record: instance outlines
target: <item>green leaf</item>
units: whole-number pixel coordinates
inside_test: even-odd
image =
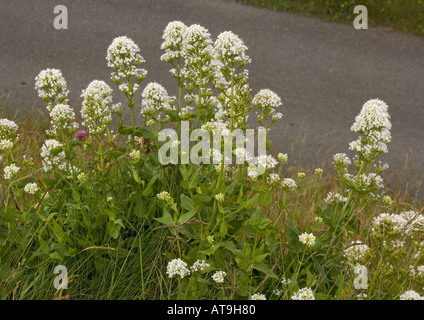
[[[139,176],[135,170],[136,169],[132,169],[132,174],[135,181],[139,184],[141,184],[141,181]]]
[[[246,202],[244,206],[246,209],[250,209],[251,208],[256,204],[259,197],[259,194],[256,194],[256,195],[247,201]]]
[[[147,139],[151,138],[153,135],[153,133],[149,130],[143,127],[136,127],[124,126],[120,123],[119,122],[118,128],[118,132],[123,135],[131,135],[139,137],[143,137]]]
[[[155,220],[161,223],[166,225],[170,225],[175,224],[174,218],[172,216],[166,208],[164,208],[163,212],[163,216],[159,218],[155,218]]]
[[[195,188],[198,184],[199,182],[199,176],[200,168],[198,168],[190,178],[189,181],[189,188],[191,189]]]
[[[189,211],[193,210],[193,206],[194,206],[193,200],[189,197],[183,194],[182,193],[180,197],[181,201],[182,207],[188,211]]]
[[[227,235],[228,231],[228,225],[225,220],[225,218],[223,218],[220,226],[220,235],[221,237],[225,237]]]
[[[157,174],[151,178],[148,183],[146,187],[142,192],[143,197],[144,196],[147,196],[151,194],[153,190],[154,184],[157,179],[159,175],[160,174]]]
[[[273,273],[271,269],[263,263],[254,263],[253,266],[253,268],[259,271],[264,273],[265,274],[269,277],[274,279],[278,279],[278,276],[274,273]]]
[[[299,240],[299,233],[289,220],[286,220],[287,226],[288,226],[287,235],[287,241],[290,246],[294,249],[297,250],[301,250],[305,247],[303,245]]]
[[[197,208],[195,208],[190,211],[180,216],[180,218],[178,220],[178,224],[182,224],[186,222],[192,218],[197,212]]]

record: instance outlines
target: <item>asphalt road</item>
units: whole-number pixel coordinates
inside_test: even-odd
[[[149,72],[145,85],[150,81],[161,82],[171,93],[175,93],[175,83],[168,73],[168,64],[160,61],[162,33],[168,22],[178,19],[188,25],[198,23],[209,29],[214,39],[222,31],[230,30],[239,35],[249,48],[248,53],[252,60],[250,70],[250,83],[254,94],[263,88],[270,88],[282,96],[284,117],[275,126],[271,133],[276,152],[289,152],[289,157],[303,164],[321,165],[324,161],[329,165],[332,153],[348,151],[348,143],[357,137],[349,130],[364,102],[372,98],[380,98],[388,104],[393,126],[389,154],[383,158],[390,163],[390,174],[403,167],[411,148],[413,152],[416,177],[421,180],[424,166],[424,38],[376,28],[357,30],[352,26],[324,21],[310,17],[255,8],[226,0],[113,0],[97,1],[75,0],[1,0],[0,9],[0,106],[6,107],[9,112],[17,112],[22,115],[44,109],[44,103],[38,98],[34,88],[34,79],[39,71],[48,67],[61,69],[68,83],[72,105],[79,111],[81,104],[80,92],[94,79],[106,80],[117,92],[117,87],[110,79],[105,57],[108,46],[115,36],[127,35],[139,45],[146,62],[145,67]],[[68,8],[69,30],[57,30],[53,28],[54,7],[60,4]]]

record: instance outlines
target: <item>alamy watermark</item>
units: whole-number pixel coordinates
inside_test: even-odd
[[[54,19],[53,24],[54,28],[58,30],[63,29],[68,29],[68,11],[66,6],[62,5],[58,5],[54,8],[53,12],[54,14],[58,14]]]
[[[61,289],[68,289],[68,271],[66,267],[62,265],[57,265],[54,269],[54,273],[59,275],[55,277],[54,282],[54,288],[58,290]]]
[[[368,271],[366,267],[362,265],[356,265],[354,268],[354,273],[358,275],[354,278],[354,283],[353,281],[354,288],[359,290],[362,289],[368,289]]]
[[[353,24],[355,29],[368,29],[368,11],[366,6],[362,5],[358,5],[354,7],[354,13],[356,14],[360,13],[359,14],[354,20]]]

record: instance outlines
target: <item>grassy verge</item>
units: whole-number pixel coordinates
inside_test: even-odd
[[[237,0],[240,2],[259,7],[280,11],[286,11],[299,13],[326,19],[333,21],[337,21],[351,24],[357,15],[353,13],[355,5],[365,5],[368,10],[368,23],[372,26],[377,26],[386,27],[391,29],[414,34],[424,36],[424,0],[401,0],[385,1],[381,0],[367,1],[349,0],[351,1],[338,0],[334,1],[322,0],[300,0],[296,1],[290,0]]]

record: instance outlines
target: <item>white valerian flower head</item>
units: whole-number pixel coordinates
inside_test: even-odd
[[[138,67],[141,63],[145,62],[144,58],[141,56],[139,47],[135,42],[126,36],[121,36],[114,39],[107,51],[106,59],[108,63],[108,66],[116,71],[112,73],[112,80],[119,86],[121,91],[128,95],[133,96],[138,87],[139,83],[146,78],[147,71]],[[135,83],[131,85],[129,81],[130,77],[135,77]]]
[[[170,192],[164,191],[163,191],[158,194],[157,193],[157,198],[160,200],[162,200],[166,202],[170,201],[172,198],[169,193]]]
[[[347,259],[348,261],[352,263],[356,263],[363,258],[366,254],[370,252],[370,248],[365,244],[356,242],[351,242],[348,246],[344,251],[344,255]]]
[[[67,84],[63,76],[61,71],[57,69],[52,69],[48,68],[40,72],[35,79],[35,88],[38,92],[38,94],[47,104],[47,108],[49,113],[56,104],[67,104],[69,91],[67,89]]]
[[[112,102],[112,90],[104,81],[94,80],[89,85],[86,90],[84,90],[81,96],[83,99],[83,106],[81,110],[81,114],[83,119],[83,123],[90,131],[94,135],[100,135],[104,132],[111,121],[111,114],[112,112],[109,106]]]
[[[345,197],[338,193],[330,192],[329,192],[324,200],[323,200],[325,204],[329,205],[334,204],[336,204],[340,202],[343,203],[347,201],[348,199],[349,198]]]
[[[207,237],[207,241],[209,244],[213,244],[215,241],[214,237],[210,235]]]
[[[58,132],[58,130],[75,129],[77,128],[77,124],[75,121],[75,113],[73,109],[69,105],[63,104],[57,104],[51,109],[50,114],[51,128],[48,132],[49,134],[56,135]]]
[[[222,193],[217,194],[215,195],[215,199],[219,202],[223,202],[225,199],[224,194]]]
[[[233,90],[234,88],[234,79],[243,80],[242,85],[247,79],[248,74],[247,70],[241,71],[243,66],[251,62],[251,59],[246,54],[247,48],[242,40],[236,35],[230,31],[225,31],[218,35],[214,45],[214,59],[218,65],[216,66],[217,72],[217,81],[218,87],[222,86],[221,89],[227,88],[231,88],[231,79],[233,79]]]
[[[131,159],[131,160],[136,162],[140,160],[141,158],[141,154],[140,150],[132,150],[129,155]]]
[[[257,119],[260,124],[264,125],[269,116],[273,117],[278,107],[282,106],[281,98],[274,92],[268,89],[261,89],[255,96],[252,101],[252,104],[258,108],[260,112],[257,112]],[[279,114],[278,116],[275,116],[272,122],[281,118],[282,115]]]
[[[16,137],[16,133],[18,129],[18,127],[15,122],[7,119],[0,119],[0,140],[11,140],[11,141]]]
[[[316,237],[311,233],[306,233],[306,232],[299,235],[299,241],[304,244],[304,245],[308,247],[312,247],[315,245],[316,241]]]
[[[302,288],[294,294],[292,295],[291,299],[294,300],[315,300],[315,297],[311,288]]]
[[[361,111],[355,119],[355,121],[350,130],[362,134],[357,140],[350,143],[350,149],[358,152],[361,160],[371,161],[378,157],[382,153],[388,153],[387,145],[391,140],[391,135],[390,131],[392,126],[390,121],[390,117],[387,104],[378,99],[373,99],[366,102],[362,107]]]
[[[334,155],[333,156],[333,164],[336,166],[341,166],[346,167],[350,165],[351,163],[351,161],[349,157],[344,153],[338,153]]]
[[[324,170],[320,168],[316,168],[314,171],[314,174],[317,175],[322,175],[323,171]]]
[[[383,180],[380,176],[375,173],[369,173],[368,175],[364,174],[362,174],[358,177],[357,178],[357,186],[363,190],[367,190],[375,192],[376,191],[381,188],[384,188],[383,181]]]
[[[215,59],[232,64],[238,64],[242,63],[245,64],[250,62],[251,60],[246,54],[247,47],[242,40],[236,35],[230,31],[225,31],[218,35],[217,39],[215,42],[214,49]]]
[[[4,178],[5,180],[9,180],[16,176],[18,173],[20,169],[21,168],[17,166],[13,163],[4,168]]]
[[[257,158],[256,165],[258,172],[259,175],[263,174],[265,172],[269,169],[272,169],[278,164],[276,160],[270,155],[262,155],[258,157]]]
[[[281,185],[283,189],[284,190],[288,192],[294,191],[297,187],[297,185],[295,181],[293,179],[289,178],[285,178],[281,181]]]
[[[167,266],[167,270],[166,273],[168,274],[169,278],[173,278],[175,276],[179,276],[180,278],[184,278],[184,277],[189,275],[190,271],[187,267],[187,263],[182,260],[178,258],[179,259],[174,259],[169,262]]]
[[[201,55],[208,55],[210,59],[212,57],[213,49],[211,37],[209,31],[205,28],[197,24],[193,24],[186,28],[185,32],[183,34],[183,38],[181,44],[184,54],[188,60],[186,64],[190,65],[194,63],[199,63],[195,59],[203,56]]]
[[[34,194],[38,191],[38,187],[36,183],[27,183],[24,188],[24,191],[29,194]]]
[[[302,180],[303,179],[305,178],[305,173],[303,172],[299,172],[298,174],[298,178]]]
[[[217,283],[223,283],[225,279],[225,277],[227,274],[226,272],[222,271],[217,271],[212,275],[212,279]]]
[[[166,115],[166,111],[173,110],[173,105],[175,98],[168,95],[168,93],[164,87],[157,83],[151,81],[146,87],[143,91],[141,96],[143,97],[141,113],[144,117],[146,122],[148,122],[151,120],[156,122],[161,121],[165,121],[169,119],[169,115]]]
[[[389,232],[402,235],[403,236],[410,235],[417,232],[424,232],[424,216],[415,211],[411,210],[397,214],[393,214],[383,213],[379,215],[373,219],[373,225],[372,232],[382,234]]]
[[[190,268],[192,272],[204,272],[211,266],[203,260],[197,260]]]
[[[83,172],[82,172],[77,175],[77,179],[82,182],[86,181],[87,179],[87,177],[85,173]]]
[[[253,294],[250,299],[251,300],[267,300],[265,295],[264,294],[260,294],[256,293],[257,294]]]
[[[250,164],[247,169],[247,173],[248,177],[252,180],[256,180],[258,176],[258,173],[256,165],[252,164]]]
[[[3,139],[1,140],[0,141],[0,150],[3,151],[9,151],[13,148],[13,144],[12,140],[8,139]]]
[[[286,164],[288,160],[288,157],[287,153],[283,154],[284,153],[279,153],[277,157],[279,161],[283,164]]]
[[[424,300],[424,297],[423,297],[418,293],[413,290],[409,290],[400,295],[399,300]]]
[[[273,184],[279,180],[280,180],[280,179],[279,175],[275,173],[271,173],[267,179],[267,183],[272,184]]]
[[[162,38],[164,40],[160,48],[165,50],[165,54],[161,55],[161,60],[172,63],[176,60],[180,60],[182,57],[182,46],[183,36],[187,28],[185,24],[179,21],[171,21],[167,26],[164,31]]]
[[[64,147],[61,143],[54,139],[47,139],[42,147],[40,155],[42,159],[43,169],[46,172],[51,171],[55,165],[60,168],[64,168],[65,152],[59,149]],[[53,155],[51,151],[56,150],[60,151]]]

